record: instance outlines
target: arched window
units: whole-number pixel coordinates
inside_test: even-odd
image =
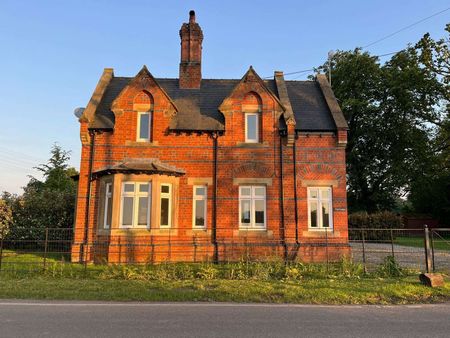
[[[152,121],[153,103],[153,99],[150,93],[143,91],[135,96],[133,104],[133,110],[137,112],[137,128],[136,139],[138,142],[142,142],[151,141],[152,137]]]
[[[242,105],[242,112],[244,113],[245,125],[245,142],[250,143],[260,143],[260,116],[262,108],[261,101],[259,97],[256,93],[251,92],[246,95],[243,100]]]

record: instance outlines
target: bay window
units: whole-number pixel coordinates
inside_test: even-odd
[[[108,229],[111,227],[112,211],[112,183],[106,183],[105,190],[105,201],[104,210],[103,225],[104,229]]]
[[[151,194],[151,182],[125,182],[122,184],[121,207],[120,225],[124,228],[134,228],[132,227],[141,228],[150,227]]]
[[[160,189],[160,227],[163,228],[163,227],[168,228],[171,226],[171,209],[172,189],[172,185],[170,184],[161,184]]]

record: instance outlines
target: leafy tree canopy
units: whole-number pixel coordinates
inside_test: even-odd
[[[73,168],[69,167],[68,162],[70,158],[70,152],[62,149],[59,145],[55,144],[51,150],[51,156],[47,163],[40,165],[35,168],[43,174],[43,179],[41,180],[31,176],[22,196],[17,196],[7,193],[3,193],[2,199],[6,201],[11,207],[13,211],[13,223],[11,227],[11,231],[15,236],[28,237],[32,234],[20,228],[69,228],[73,226],[76,192],[76,182],[70,177],[78,172]]]
[[[435,179],[436,186],[443,187],[448,180],[445,176],[445,169],[448,175],[448,112],[445,106],[448,102],[448,78],[449,74],[448,39],[435,42],[427,34],[415,47],[411,46],[396,54],[385,63],[381,63],[379,58],[359,49],[351,51],[338,51],[331,60],[333,89],[349,125],[349,136],[347,148],[347,163],[349,206],[350,211],[364,210],[370,212],[393,209],[399,198],[410,198],[414,208],[418,207],[417,200],[411,197],[421,195],[417,189],[418,182],[429,176],[428,182]],[[317,68],[328,75],[329,65],[327,63]],[[434,192],[442,198],[443,191],[436,188]],[[446,26],[449,33],[450,26]]]

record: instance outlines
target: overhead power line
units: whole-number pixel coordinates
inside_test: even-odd
[[[362,47],[362,49],[364,49],[391,37],[397,34],[414,26],[450,10],[450,7],[435,13],[427,17],[413,23],[400,29],[373,42],[369,44]],[[316,69],[312,68],[310,69],[297,71],[285,73],[284,76],[287,76],[297,74],[301,74],[314,71]],[[377,57],[382,57],[396,54],[403,50],[403,49],[398,51],[377,55],[373,55]],[[270,79],[274,77],[272,76],[268,76],[263,78],[264,79]],[[295,79],[301,77],[301,75],[294,78]]]
[[[294,72],[284,73],[284,76],[287,76],[297,74],[309,72],[314,71],[314,70],[312,67],[311,69],[295,71]],[[274,77],[272,76],[267,76],[262,79],[270,79]]]
[[[450,10],[450,7],[435,13],[427,17],[415,22],[396,31],[366,45],[362,47],[364,49],[375,44],[387,39],[397,34],[410,28],[427,20],[443,13],[449,10]]]

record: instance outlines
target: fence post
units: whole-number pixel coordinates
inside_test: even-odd
[[[48,252],[48,229],[46,226],[45,231],[45,235],[44,250],[43,265],[43,269],[46,270],[47,250]]]
[[[326,269],[328,275],[329,272],[329,261],[328,244],[328,228],[325,228],[325,235],[326,251]]]
[[[429,230],[427,225],[425,223],[424,228],[424,244],[425,256],[425,260],[426,272],[429,273],[430,271],[431,264],[430,249]]]
[[[2,265],[3,249],[4,233],[5,231],[3,227],[1,230],[0,247],[0,270],[1,272]]]
[[[435,263],[434,246],[434,230],[431,230],[431,250],[432,262],[432,266],[433,274],[435,271]]]
[[[393,230],[391,227],[390,231],[391,243],[391,248],[392,256],[395,260],[394,244],[394,241]]]
[[[362,250],[363,266],[364,272],[366,275],[367,271],[366,263],[365,246],[365,232],[366,231],[362,230]]]

